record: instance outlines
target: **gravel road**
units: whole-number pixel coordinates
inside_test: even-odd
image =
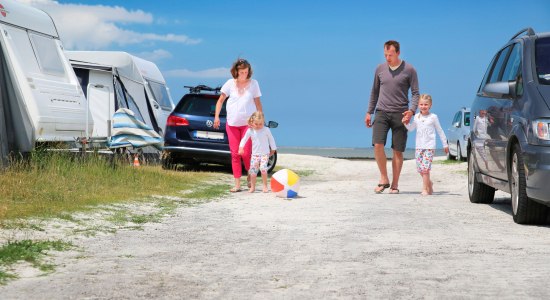
[[[179,207],[176,214],[156,223],[148,223],[140,230],[120,230],[115,233],[79,238],[73,241],[83,250],[55,253],[53,262],[58,265],[55,272],[44,276],[30,271],[0,288],[0,299],[346,299],[416,299],[420,298],[473,299],[493,298],[504,299],[546,299],[550,297],[550,231],[548,226],[522,226],[514,223],[510,214],[510,196],[499,192],[493,205],[470,204],[467,194],[466,164],[434,164],[433,173],[435,195],[424,197],[420,195],[421,180],[415,170],[414,161],[405,161],[398,195],[374,194],[373,189],[378,180],[375,162],[342,160],[302,155],[280,154],[279,165],[311,175],[302,177],[300,197],[290,200],[277,198],[271,193],[236,193],[219,200],[191,207]],[[224,175],[228,184],[232,180],[230,175]]]

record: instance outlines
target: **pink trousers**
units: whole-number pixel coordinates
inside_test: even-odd
[[[238,154],[239,146],[241,141],[244,136],[248,126],[231,126],[226,124],[226,130],[228,138],[231,155],[232,165],[232,170],[234,178],[240,178],[242,174],[241,158],[244,163],[245,169],[249,171],[250,165],[251,156],[252,148],[252,143],[250,138],[244,146],[244,152],[242,156]]]

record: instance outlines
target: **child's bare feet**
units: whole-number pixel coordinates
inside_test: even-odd
[[[269,187],[265,186],[263,188],[263,193],[267,193],[268,192],[268,188]]]
[[[422,196],[425,196],[430,195],[427,190],[423,190],[421,193]]]

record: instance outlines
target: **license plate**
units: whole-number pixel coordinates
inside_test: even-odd
[[[208,139],[217,140],[223,140],[224,138],[224,134],[223,132],[219,132],[201,131],[195,131],[194,136],[196,138]]]

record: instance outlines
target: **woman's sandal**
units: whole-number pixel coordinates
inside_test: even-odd
[[[398,188],[395,188],[391,187],[389,193],[392,194],[399,194],[399,192],[400,192]]]
[[[390,187],[390,184],[389,183],[385,184],[379,184],[378,183],[377,188],[379,187],[382,189],[378,190],[375,187],[375,193],[379,194],[383,192],[385,189]]]
[[[241,190],[241,188],[238,188],[234,187],[230,189],[230,192],[233,193],[240,192]]]

